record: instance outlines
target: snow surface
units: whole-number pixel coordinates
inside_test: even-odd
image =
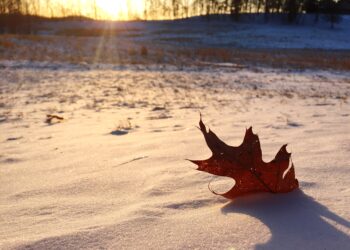
[[[350,74],[346,72],[302,71],[287,71],[252,68],[238,70],[221,67],[182,71],[171,68],[147,68],[143,66],[87,68],[60,64],[53,67],[46,63],[42,67],[26,62],[3,61],[0,71],[0,249],[347,249],[350,241],[350,173],[349,168],[350,130]],[[256,194],[230,201],[210,193],[206,187],[212,176],[195,170],[194,165],[184,159],[206,159],[210,153],[198,129],[199,111],[203,114],[204,122],[230,145],[239,145],[242,141],[245,129],[250,126],[260,135],[264,161],[271,160],[283,144],[288,143],[300,184],[300,190],[286,194]],[[47,125],[45,121],[47,113],[65,117],[63,122]]]
[[[342,22],[336,24],[334,29],[331,29],[329,23],[325,22],[321,16],[318,23],[314,22],[315,17],[312,15],[302,15],[297,24],[291,24],[281,21],[281,17],[271,17],[269,23],[264,22],[264,15],[250,15],[240,23],[232,22],[229,18],[213,17],[209,20],[204,17],[199,17],[175,21],[123,22],[70,21],[52,22],[42,24],[41,33],[54,35],[61,31],[72,29],[111,29],[117,31],[117,37],[116,42],[129,41],[140,43],[149,43],[160,46],[165,45],[192,47],[213,47],[275,49],[279,48],[283,49],[287,48],[292,49],[316,49],[339,50],[346,50],[350,49],[350,18],[346,15],[342,17]]]

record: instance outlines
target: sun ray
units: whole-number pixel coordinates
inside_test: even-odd
[[[101,0],[97,0],[96,3],[103,17],[114,20],[119,19],[124,17],[127,12],[127,10],[126,1],[117,1]]]

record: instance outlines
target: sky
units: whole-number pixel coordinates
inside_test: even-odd
[[[49,16],[83,15],[94,18],[101,19],[122,20],[142,18],[144,10],[144,0],[40,0],[39,5],[36,10],[40,15]],[[96,8],[94,7],[96,2]]]

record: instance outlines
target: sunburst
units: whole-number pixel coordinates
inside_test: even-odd
[[[127,6],[126,1],[110,0],[97,0],[96,3],[99,10],[102,18],[108,19],[112,19],[114,20],[119,19],[127,14]]]

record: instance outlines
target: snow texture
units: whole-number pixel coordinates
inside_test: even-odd
[[[148,64],[121,64],[98,60],[101,50],[120,49],[111,55],[128,56],[128,45],[142,44],[175,48],[185,47],[254,48],[301,48],[335,50],[350,50],[350,18],[345,18],[333,31],[326,23],[312,24],[309,19],[302,20],[306,25],[287,26],[282,23],[261,24],[246,20],[239,24],[219,20],[208,22],[202,18],[172,22],[51,22],[41,26],[42,37],[3,36],[9,47],[0,51],[0,249],[273,249],[348,249],[350,244],[350,158],[350,72],[338,71],[275,69],[229,63],[200,62],[192,66]],[[243,197],[230,201],[211,193],[207,187],[213,176],[195,170],[195,166],[184,159],[206,159],[211,155],[198,128],[199,112],[203,114],[203,119],[228,145],[240,145],[247,127],[253,126],[253,131],[259,135],[264,162],[271,160],[282,145],[288,143],[300,185],[300,190],[285,194],[259,194]],[[111,25],[122,32],[105,43],[101,37],[75,38],[57,36],[55,32],[70,28],[103,28]],[[214,190],[226,190],[234,184],[234,180],[217,178],[212,183]],[[89,53],[97,59],[88,64],[84,58]],[[74,64],[62,59],[62,55],[78,59]],[[65,118],[48,120],[46,115],[55,115]]]
[[[155,67],[151,70],[138,66],[119,68],[85,69],[62,64],[52,68],[25,64],[20,62],[2,61],[0,85],[0,221],[0,249],[346,249],[349,244],[350,226],[349,222],[350,186],[349,158],[350,144],[350,107],[348,100],[350,93],[350,75],[346,72],[305,71],[286,71],[256,68],[233,70],[217,67],[204,70],[160,70]],[[288,143],[301,189],[287,194],[257,194],[230,201],[210,193],[206,186],[213,176],[196,171],[194,165],[184,159],[203,159],[211,155],[197,127],[200,111],[204,120],[229,145],[240,145],[246,128],[252,125],[254,132],[259,134],[265,162],[272,159],[282,144]],[[44,123],[48,113],[65,117],[63,122]]]

